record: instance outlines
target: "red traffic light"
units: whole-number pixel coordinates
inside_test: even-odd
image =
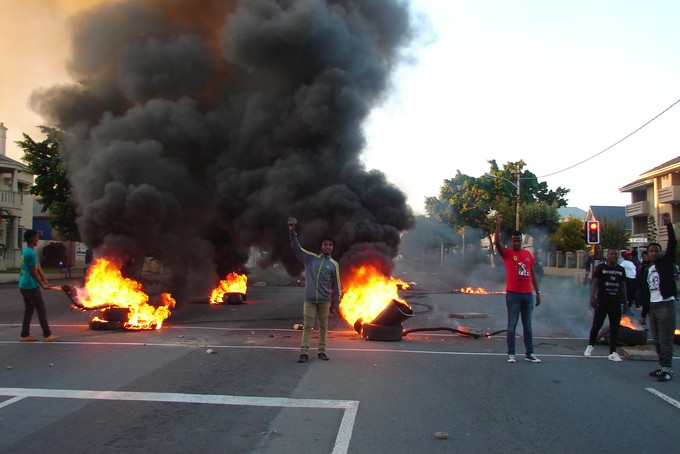
[[[600,227],[598,221],[588,221],[587,236],[587,244],[599,244],[600,240]]]

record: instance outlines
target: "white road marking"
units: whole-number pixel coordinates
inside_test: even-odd
[[[22,400],[26,397],[24,396],[18,396],[9,399],[5,401],[0,403],[0,408],[3,408],[21,400]]]
[[[94,391],[59,389],[4,388],[0,388],[0,395],[14,397],[0,404],[0,408],[28,397],[72,399],[103,400],[182,403],[220,405],[249,406],[292,408],[339,409],[344,410],[343,415],[336,438],[333,454],[343,454],[348,451],[359,402],[348,400],[302,399],[271,397],[241,396],[197,394],[112,391]]]
[[[653,388],[645,388],[645,390],[660,398],[670,404],[679,409],[680,409],[680,402],[664,394]]]

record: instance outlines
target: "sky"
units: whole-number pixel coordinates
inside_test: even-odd
[[[445,179],[454,177],[457,171],[477,178],[489,170],[488,160],[495,159],[499,165],[520,160],[553,190],[559,186],[569,188],[568,205],[586,210],[593,205],[626,205],[631,197],[617,189],[637,179],[639,174],[680,155],[680,102],[619,145],[607,149],[680,100],[680,2],[673,0],[628,1],[624,0],[411,0],[411,5],[421,32],[394,76],[392,89],[381,106],[375,109],[364,126],[367,144],[363,159],[368,168],[382,170],[391,182],[404,191],[415,214],[424,214],[424,198],[437,195]],[[71,81],[66,68],[69,55],[68,17],[79,9],[94,5],[104,0],[0,0],[0,53],[3,63],[0,80],[0,120],[8,129],[7,156],[20,160],[21,154],[15,143],[24,133],[41,140],[37,127],[44,122],[27,104],[33,90]],[[583,164],[567,169],[596,155]]]

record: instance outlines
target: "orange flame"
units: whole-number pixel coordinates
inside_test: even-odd
[[[218,304],[224,302],[224,295],[230,293],[246,294],[247,290],[247,276],[243,274],[239,274],[232,272],[227,275],[225,279],[220,281],[217,288],[212,291],[210,298],[210,304]]]
[[[114,306],[129,309],[128,321],[123,326],[129,329],[160,329],[164,320],[169,316],[176,303],[169,293],[161,293],[160,298],[160,306],[155,307],[148,304],[149,296],[142,291],[142,285],[137,281],[123,277],[119,268],[111,262],[103,258],[98,258],[89,269],[86,278],[85,288],[78,291],[78,299],[85,309],[95,309]]]
[[[638,331],[642,331],[644,328],[633,320],[630,316],[625,316],[621,318],[620,325],[621,326],[634,330]]]
[[[392,301],[396,300],[408,306],[406,302],[398,296],[398,286],[408,287],[407,283],[399,279],[384,275],[371,265],[363,265],[352,271],[353,275],[344,284],[343,295],[340,305],[340,312],[344,320],[352,327],[357,320],[371,321],[377,317]]]
[[[497,291],[488,291],[481,287],[477,287],[476,289],[471,287],[464,287],[466,288],[454,289],[456,290],[451,290],[450,293],[454,293],[475,294],[482,294],[486,295],[493,294],[504,294],[507,292]]]
[[[678,329],[676,328],[674,332],[674,333],[676,336],[680,336],[680,329]]]

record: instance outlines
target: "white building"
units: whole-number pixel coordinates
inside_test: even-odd
[[[27,166],[6,156],[6,148],[7,128],[0,122],[0,270],[19,267],[21,258],[22,236],[24,230],[30,228],[32,224],[33,198],[28,192],[33,183],[33,176],[28,170]]]

